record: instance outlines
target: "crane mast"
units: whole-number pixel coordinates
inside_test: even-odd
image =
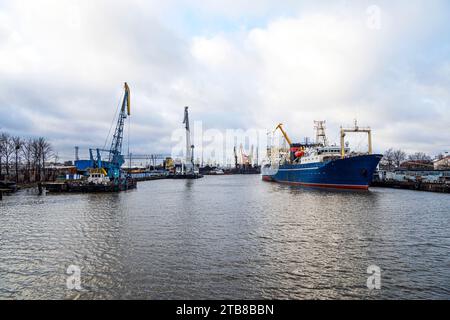
[[[234,152],[235,168],[238,168],[238,157],[236,147],[235,145],[233,150]]]
[[[248,159],[249,165],[252,166],[253,164],[254,149],[254,145],[251,145],[250,154],[249,152]]]
[[[125,120],[130,114],[130,90],[128,85],[125,81],[124,88],[125,91],[116,127],[109,152],[109,159],[110,165],[109,176],[113,178],[119,178],[120,174],[120,169],[124,162],[124,158],[122,154],[123,132]]]
[[[321,145],[325,147],[328,146],[328,142],[325,131],[325,125],[326,121],[316,121],[315,119],[314,123],[314,127],[316,131],[316,142],[314,142],[318,145]]]
[[[240,144],[240,150],[239,148],[240,158],[240,165],[243,167],[245,163],[245,159],[244,161],[245,156],[243,148],[243,146],[244,145]]]
[[[194,171],[193,151],[194,147],[191,143],[190,130],[188,106],[185,107],[185,108],[183,124],[185,124],[186,134],[186,154],[185,163],[186,171],[189,172]]]

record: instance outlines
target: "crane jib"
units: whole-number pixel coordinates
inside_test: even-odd
[[[128,85],[125,81],[125,86],[124,84],[125,90],[125,94],[123,104],[122,110],[124,110],[125,104],[126,102],[127,108],[127,114],[129,117],[131,112],[130,97],[130,90]]]

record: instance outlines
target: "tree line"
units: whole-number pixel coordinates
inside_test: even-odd
[[[389,168],[387,169],[398,168],[404,161],[421,162],[432,162],[432,157],[422,152],[418,152],[409,155],[405,152],[399,149],[389,148],[391,149],[386,150],[383,155],[382,164]],[[442,159],[443,155],[441,154],[436,157],[438,159]]]
[[[49,141],[45,137],[31,138],[25,138],[18,136],[13,136],[4,132],[0,132],[0,180],[15,180],[17,183],[22,182],[26,183],[44,181],[46,177],[46,170],[45,163],[49,160],[53,153],[53,149]]]

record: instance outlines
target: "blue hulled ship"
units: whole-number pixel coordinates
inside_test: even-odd
[[[382,154],[372,154],[371,137],[371,132],[370,128],[362,128],[357,126],[355,122],[355,128],[341,128],[341,146],[329,146],[325,134],[324,121],[318,121],[316,124],[317,135],[315,144],[293,144],[280,124],[276,129],[280,129],[289,145],[289,149],[284,152],[274,151],[274,148],[268,150],[269,162],[262,167],[262,179],[266,181],[284,183],[294,185],[349,189],[363,189],[367,190],[373,178],[374,173],[382,157]],[[360,132],[368,134],[369,146],[369,151],[366,153],[360,153],[350,152],[349,148],[345,146],[344,140],[345,135],[350,132]]]

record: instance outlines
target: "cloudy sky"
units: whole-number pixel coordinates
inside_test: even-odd
[[[330,139],[338,142],[338,127],[358,120],[359,124],[372,126],[374,133],[374,149],[381,152],[390,147],[401,148],[409,152],[422,151],[434,154],[450,150],[450,1],[342,1],[258,0],[197,1],[103,0],[0,0],[0,130],[23,136],[44,136],[50,139],[62,159],[72,159],[74,145],[83,149],[103,146],[122,93],[123,82],[128,81],[132,91],[131,148],[134,153],[171,152],[173,130],[181,127],[184,105],[191,106],[191,120],[202,120],[204,128],[227,129],[271,129],[282,121],[295,141],[313,135],[313,120],[326,119]]]

